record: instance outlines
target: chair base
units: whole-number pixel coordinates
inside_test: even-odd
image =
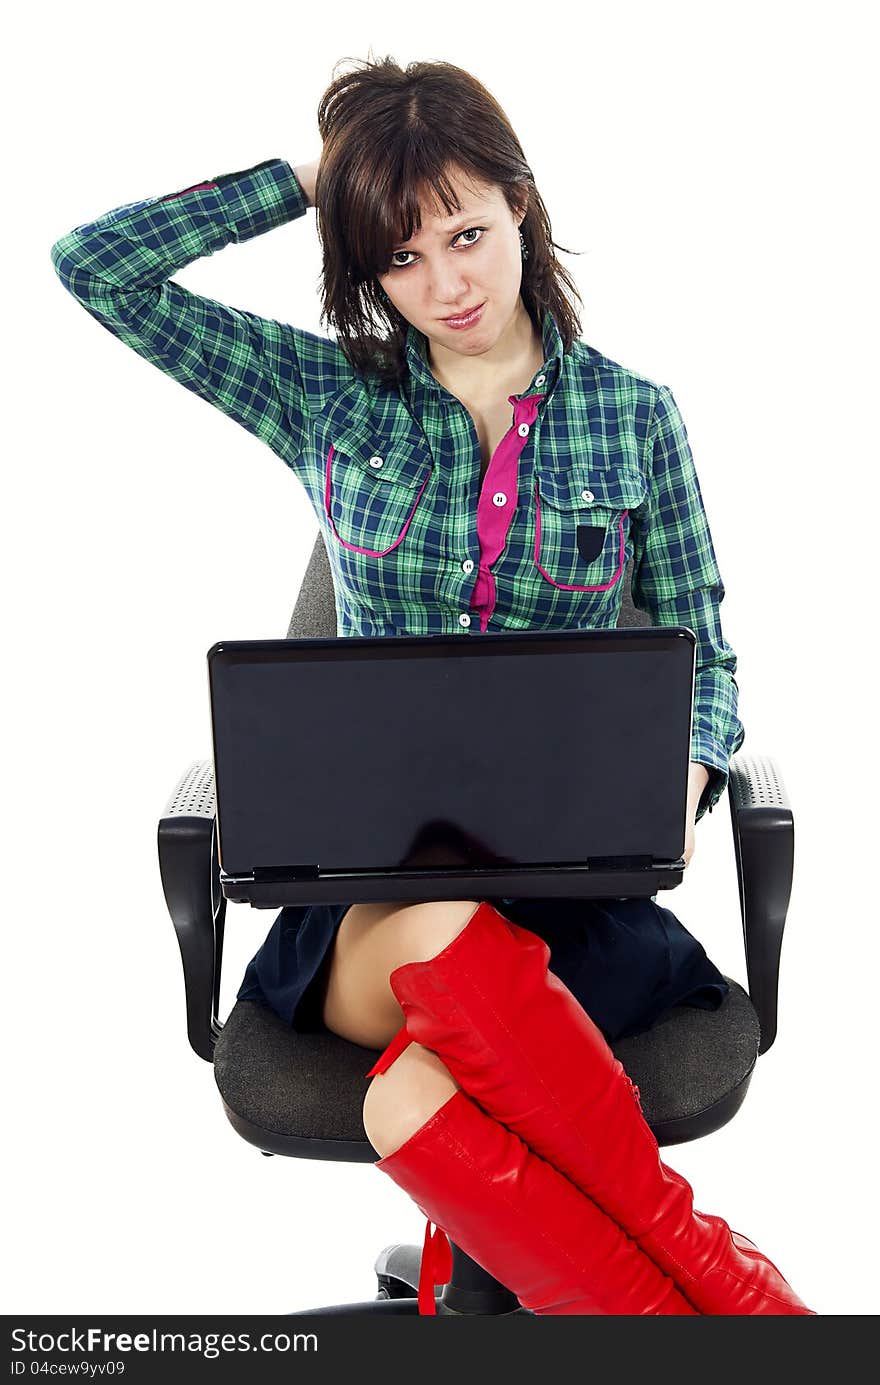
[[[416,1245],[394,1244],[385,1248],[378,1256],[374,1266],[378,1284],[378,1294],[375,1300],[328,1306],[299,1311],[288,1316],[359,1315],[376,1312],[418,1314],[417,1294],[422,1248]],[[453,1245],[454,1272],[451,1280],[435,1298],[436,1316],[484,1316],[535,1315],[521,1307],[513,1294]]]
[[[438,1315],[471,1316],[504,1316],[516,1313],[535,1315],[520,1306],[515,1294],[471,1258],[455,1242],[450,1241],[453,1268],[451,1277],[440,1296],[434,1296]],[[417,1298],[421,1264],[422,1248],[414,1245],[393,1244],[384,1248],[377,1258],[374,1267],[379,1287],[379,1297],[398,1299]]]
[[[378,1312],[389,1314],[418,1314],[418,1304],[416,1299],[378,1299],[369,1301],[322,1307],[298,1311],[287,1316],[337,1316],[360,1315]]]
[[[418,1315],[418,1302],[416,1297],[396,1299],[380,1299],[299,1311],[287,1316],[359,1315],[376,1312]],[[469,1316],[450,1309],[444,1304],[442,1296],[437,1296],[435,1300],[437,1316]],[[520,1307],[503,1316],[516,1314],[534,1316],[528,1310]]]

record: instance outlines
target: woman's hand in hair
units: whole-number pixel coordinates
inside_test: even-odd
[[[298,165],[294,168],[294,172],[305,194],[310,206],[317,206],[316,193],[316,185],[320,162],[320,157],[314,161]]]

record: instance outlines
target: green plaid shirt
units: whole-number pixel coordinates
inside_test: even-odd
[[[303,216],[309,206],[292,167],[274,158],[248,170],[221,175],[175,193],[123,205],[61,237],[51,248],[53,266],[65,287],[97,321],[150,362],[262,439],[305,486],[323,533],[334,580],[339,635],[363,636],[616,626],[624,571],[632,558],[632,600],[657,625],[687,625],[698,638],[691,757],[711,771],[696,816],[714,806],[726,786],[729,760],[745,738],[737,713],[736,656],[722,634],[718,610],[724,594],[685,427],[671,392],[577,340],[566,355],[552,314],[543,321],[544,363],[523,395],[511,395],[512,424],[481,483],[479,442],[469,411],[434,378],[428,363],[425,337],[410,326],[406,347],[408,372],[399,384],[356,373],[333,340],[194,294],[169,277],[194,260]]]

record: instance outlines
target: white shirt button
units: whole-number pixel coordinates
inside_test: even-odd
[[[498,507],[503,507],[507,502],[507,495],[501,491],[493,495],[493,504]]]
[[[473,570],[474,566],[473,560],[467,559],[462,564],[462,569],[466,574],[470,574]]]
[[[376,469],[382,467],[384,463],[382,458],[378,456],[374,456],[369,459],[369,465]]]
[[[471,617],[466,614],[461,614],[458,619],[459,625],[465,627],[469,627],[471,623]]]
[[[518,432],[520,436],[524,437],[528,436],[530,430],[529,425],[525,423],[521,423],[518,427]]]
[[[536,378],[535,382],[536,386],[540,387],[544,385],[546,377],[543,373]]]
[[[581,492],[581,497],[587,504],[592,504],[595,498],[594,493],[587,489],[586,489]]]

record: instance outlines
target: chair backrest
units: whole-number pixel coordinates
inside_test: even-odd
[[[333,582],[322,532],[319,531],[290,620],[287,638],[335,638],[338,632]],[[630,560],[621,579],[623,586],[621,608],[617,626],[641,626],[650,624],[647,614],[637,609],[632,602],[630,587],[632,563]]]

